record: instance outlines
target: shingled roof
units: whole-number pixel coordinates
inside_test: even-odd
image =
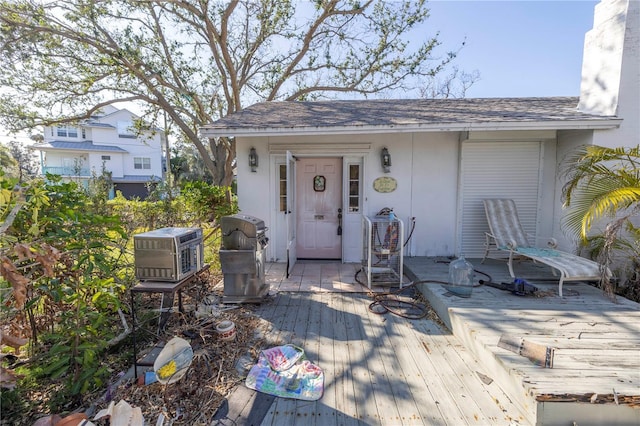
[[[202,128],[203,136],[253,136],[277,134],[313,134],[407,131],[506,130],[531,129],[578,129],[611,128],[619,125],[620,119],[583,113],[577,110],[578,97],[532,97],[525,98],[418,99],[348,100],[305,102],[266,102],[255,104],[239,112],[232,114]]]

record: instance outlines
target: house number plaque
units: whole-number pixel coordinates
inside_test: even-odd
[[[380,177],[374,180],[373,187],[376,192],[383,193],[389,193],[395,191],[397,187],[397,181],[393,177]]]

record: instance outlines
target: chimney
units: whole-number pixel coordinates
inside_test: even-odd
[[[640,0],[603,0],[595,6],[593,29],[587,32],[585,37],[579,105],[578,110],[583,112],[608,116],[616,115],[624,119],[637,121],[640,116]]]

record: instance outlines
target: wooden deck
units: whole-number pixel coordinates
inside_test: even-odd
[[[292,343],[303,348],[308,358],[323,369],[325,376],[325,390],[322,399],[313,402],[271,397],[239,387],[229,399],[229,409],[222,418],[218,417],[214,424],[311,425],[528,425],[525,416],[491,377],[491,370],[476,361],[472,354],[447,330],[430,319],[411,320],[388,313],[383,315],[373,313],[367,308],[372,300],[366,288],[356,282],[356,275],[360,266],[313,262],[299,263],[289,279],[284,278],[284,265],[270,264],[267,277],[275,299],[261,304],[256,313],[269,323],[267,336],[272,345]],[[377,292],[389,290],[378,287]]]
[[[422,292],[459,341],[467,348],[525,413],[529,422],[547,425],[562,424],[593,425],[640,425],[640,305],[622,298],[613,303],[598,289],[584,283],[565,283],[565,298],[557,296],[557,279],[550,274],[547,267],[526,262],[516,266],[516,273],[538,287],[545,297],[524,297],[486,286],[474,288],[471,298],[460,298],[449,293],[439,284],[427,282],[419,285]],[[498,346],[498,342],[503,335],[517,336],[533,343],[555,348],[553,368],[541,368],[524,357]],[[405,258],[406,273],[414,280],[447,280],[448,265],[429,258]],[[484,265],[478,259],[472,259],[475,269],[490,274],[494,282],[511,282],[505,262],[488,260]]]
[[[275,299],[259,306],[258,314],[269,323],[269,338],[273,345],[292,343],[304,348],[309,359],[322,367],[325,373],[325,395],[318,401],[310,402],[272,397],[240,387],[229,399],[230,409],[213,424],[291,425],[295,424],[326,425],[632,425],[640,425],[640,305],[624,299],[612,303],[595,287],[582,283],[566,283],[564,299],[557,296],[557,281],[546,267],[525,263],[516,265],[516,273],[540,289],[541,297],[519,296],[488,286],[475,287],[470,298],[462,298],[449,294],[437,281],[446,281],[448,270],[447,259],[405,258],[405,272],[411,282],[428,281],[416,285],[429,301],[447,327],[427,319],[411,320],[389,314],[377,315],[368,310],[372,294],[355,279],[360,265],[325,262],[298,263],[290,278],[284,278],[284,264],[270,264],[267,276]],[[553,369],[540,367],[525,357],[497,345],[503,335],[514,336],[535,344],[555,348]],[[493,282],[511,282],[505,262],[471,260],[476,269],[489,275]],[[387,287],[373,287],[374,292],[389,291]]]

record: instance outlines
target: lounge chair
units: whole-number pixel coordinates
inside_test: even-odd
[[[508,266],[510,275],[515,278],[513,267],[514,257],[524,257],[551,267],[553,274],[557,276],[556,271],[560,273],[559,288],[559,295],[563,298],[563,282],[568,281],[600,281],[602,277],[601,268],[599,264],[591,260],[556,249],[557,243],[552,237],[546,241],[546,247],[541,247],[529,244],[533,238],[524,231],[518,217],[515,202],[510,199],[483,199],[486,216],[490,231],[486,233],[485,252],[482,262],[488,257],[490,251],[509,251]]]

